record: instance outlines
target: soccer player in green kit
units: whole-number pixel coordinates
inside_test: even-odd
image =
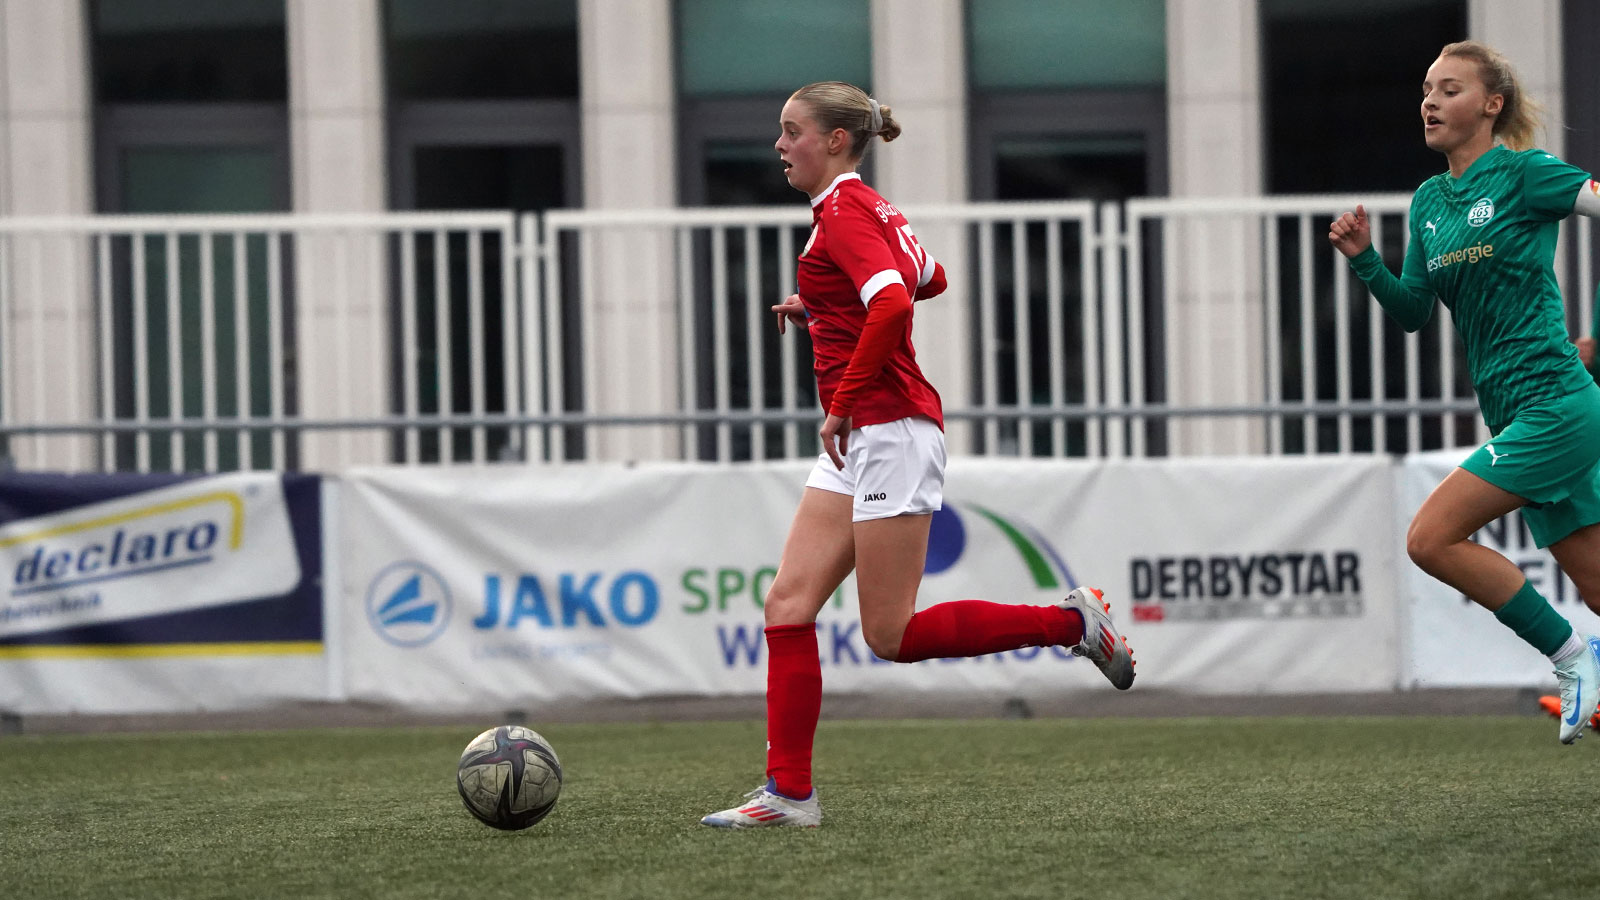
[[[1425,181],[1413,195],[1410,211],[1410,240],[1400,278],[1391,273],[1373,248],[1364,207],[1343,214],[1330,225],[1329,238],[1389,314],[1409,332],[1424,327],[1438,298],[1450,309],[1463,340],[1482,415],[1494,437],[1477,449],[1434,490],[1413,518],[1407,536],[1407,553],[1420,568],[1476,601],[1553,662],[1561,696],[1560,741],[1568,744],[1580,737],[1600,698],[1600,640],[1577,633],[1506,557],[1469,540],[1481,527],[1520,507],[1537,544],[1550,550],[1591,608],[1600,610],[1600,391],[1568,337],[1553,262],[1559,220],[1573,213],[1600,217],[1600,187],[1585,173],[1530,145],[1537,118],[1505,57],[1483,44],[1470,41],[1446,45],[1426,73],[1421,108],[1427,146],[1446,155],[1450,170]]]

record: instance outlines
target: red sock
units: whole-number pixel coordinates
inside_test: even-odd
[[[930,658],[971,657],[1029,646],[1069,645],[1081,640],[1084,633],[1083,617],[1078,611],[1052,606],[1017,605],[970,599],[943,603],[913,614],[901,638],[897,662],[914,662]]]
[[[814,623],[771,626],[765,629],[768,653],[767,720],[767,773],[780,795],[805,800],[812,792],[812,749],[821,706],[822,678]]]

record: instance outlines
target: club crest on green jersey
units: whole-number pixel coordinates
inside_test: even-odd
[[[1488,223],[1492,218],[1495,211],[1493,202],[1491,198],[1485,197],[1478,200],[1467,213],[1467,222],[1470,227],[1480,227]]]

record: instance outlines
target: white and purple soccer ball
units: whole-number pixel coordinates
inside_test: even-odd
[[[538,823],[554,809],[562,786],[562,769],[554,749],[540,734],[524,726],[502,725],[482,732],[467,745],[458,763],[457,776],[458,789],[467,810],[484,823],[501,830],[521,830]]]

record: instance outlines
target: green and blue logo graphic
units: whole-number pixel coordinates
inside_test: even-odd
[[[1037,588],[1044,590],[1060,589],[1067,592],[1079,586],[1063,556],[1036,528],[1016,518],[1008,518],[977,504],[963,503],[963,507],[975,522],[982,522],[992,526],[1013,546]],[[947,501],[943,508],[934,514],[931,524],[925,570],[925,575],[937,575],[954,567],[966,552],[969,540],[966,518]]]

